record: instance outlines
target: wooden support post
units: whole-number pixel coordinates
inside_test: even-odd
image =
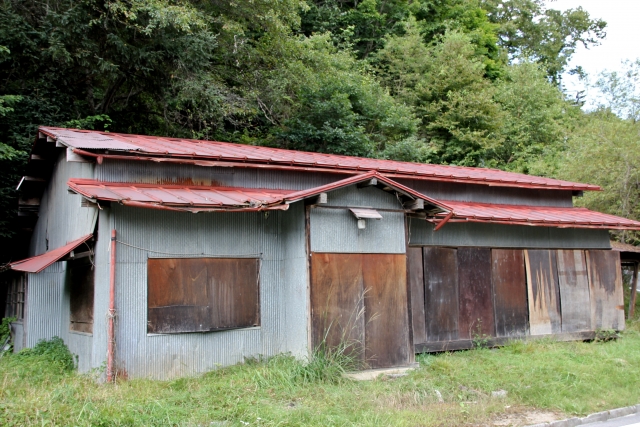
[[[638,278],[639,264],[637,261],[634,265],[634,270],[632,279],[631,284],[631,291],[629,305],[628,315],[628,319],[632,319],[635,309],[637,292],[638,282]]]

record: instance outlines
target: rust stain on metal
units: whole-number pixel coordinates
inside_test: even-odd
[[[527,275],[527,281],[529,308],[530,335],[556,334],[561,332],[561,321],[556,259],[556,251],[550,250],[525,250],[525,260]]]
[[[619,330],[624,329],[625,325],[624,318],[624,311],[616,308],[623,305],[623,297],[622,282],[620,260],[620,253],[616,251],[598,250],[589,250],[584,252],[586,256],[591,303],[591,326],[592,330],[603,329],[615,329]]]

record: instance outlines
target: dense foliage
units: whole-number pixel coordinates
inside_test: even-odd
[[[594,125],[611,139],[611,156],[620,149],[615,132],[623,133],[631,144],[636,143],[637,95],[630,86],[638,75],[631,63],[628,75],[604,75],[598,86],[612,101],[597,113],[585,114],[561,92],[559,82],[577,45],[596,45],[605,35],[605,24],[580,8],[563,12],[545,7],[543,0],[280,0],[238,0],[233,2],[184,0],[55,0],[43,3],[32,0],[2,0],[0,11],[0,238],[7,239],[14,235],[15,189],[38,125],[46,125],[221,140],[305,150],[423,162],[490,167],[606,183],[617,181],[605,172],[588,174],[581,146],[604,150],[587,130]],[[617,190],[606,194],[616,201],[589,198],[584,201],[598,203],[600,209],[636,217],[635,202],[622,202],[620,194],[636,194]]]

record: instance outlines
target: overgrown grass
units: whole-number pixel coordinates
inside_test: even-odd
[[[430,426],[491,425],[491,421],[502,414],[537,409],[553,411],[561,415],[579,415],[640,402],[640,323],[632,322],[619,341],[600,343],[516,342],[498,350],[482,349],[447,354],[419,356],[420,368],[401,378],[356,382],[341,377],[341,368],[319,359],[306,364],[285,355],[265,360],[251,360],[244,364],[217,370],[195,378],[184,378],[171,381],[134,380],[110,384],[98,384],[93,375],[80,375],[71,370],[64,360],[50,352],[10,355],[0,358],[0,426],[35,425],[125,426],[162,425],[195,426],[227,425],[282,426],[315,425],[322,426],[369,425]],[[500,389],[508,391],[505,399],[491,398],[491,392]],[[439,403],[437,390],[445,402]]]

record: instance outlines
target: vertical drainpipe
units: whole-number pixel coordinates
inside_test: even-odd
[[[115,341],[114,323],[115,319],[115,282],[116,242],[116,230],[112,228],[111,237],[110,260],[110,285],[109,300],[107,340],[108,340],[107,357],[107,381],[112,383],[115,379],[114,361]]]

